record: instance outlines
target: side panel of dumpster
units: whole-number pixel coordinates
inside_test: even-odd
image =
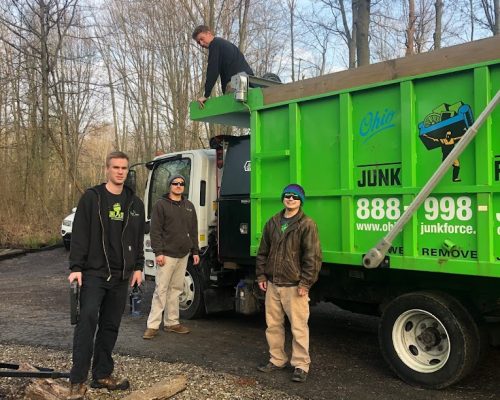
[[[388,232],[412,200],[500,87],[500,65],[492,63],[360,88],[264,107],[252,113],[252,254],[256,253],[263,225],[268,218],[282,208],[279,197],[283,187],[290,182],[297,182],[304,186],[306,193],[305,212],[318,222],[325,263],[362,265],[362,256]],[[498,108],[479,132],[477,138],[468,146],[394,242],[382,267],[486,276],[500,276],[500,202],[498,193],[500,181],[500,112]]]

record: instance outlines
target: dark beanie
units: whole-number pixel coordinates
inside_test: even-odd
[[[175,179],[179,179],[179,178],[183,180],[185,184],[186,181],[184,177],[182,175],[178,174],[173,176],[168,180],[168,186],[170,189],[171,184]]]
[[[303,188],[300,185],[296,184],[289,184],[284,188],[281,197],[282,202],[286,193],[292,193],[296,195],[300,198],[302,204],[304,203],[305,199],[305,192]]]

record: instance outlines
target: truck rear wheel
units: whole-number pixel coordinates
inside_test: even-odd
[[[196,266],[192,264],[192,259],[189,260],[186,272],[184,283],[184,290],[180,297],[179,305],[180,317],[183,319],[193,319],[198,318],[204,315],[205,311],[203,296],[204,282],[201,270],[201,265]]]
[[[467,309],[456,299],[443,293],[425,292],[416,292],[399,296],[390,302],[384,311],[379,327],[379,342],[382,353],[385,359],[394,371],[401,379],[410,384],[431,389],[442,389],[464,378],[474,367],[479,359],[480,347],[480,334],[477,326]]]

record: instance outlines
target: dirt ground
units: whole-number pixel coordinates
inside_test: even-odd
[[[267,350],[264,332],[265,323],[262,315],[247,317],[229,313],[212,315],[200,320],[185,321],[192,331],[188,336],[162,332],[154,340],[146,341],[142,338],[154,284],[148,281],[145,286],[144,307],[145,312],[140,318],[125,314],[115,351],[124,356],[143,357],[169,363],[179,362],[216,373],[226,373],[257,382],[263,387],[308,399],[409,399],[413,400],[428,399],[489,399],[500,398],[499,379],[500,349],[492,349],[482,363],[472,375],[453,387],[440,391],[429,391],[409,386],[395,377],[382,358],[378,348],[377,329],[377,318],[358,315],[343,311],[329,304],[322,304],[312,307],[310,323],[312,367],[307,383],[297,384],[290,381],[291,371],[281,371],[271,374],[263,374],[255,370],[256,365],[267,360]],[[59,248],[0,261],[0,343],[4,345],[12,344],[33,346],[70,352],[73,330],[69,322],[69,306],[67,276],[67,254],[63,248]],[[255,392],[244,397],[248,399],[262,399],[260,386],[256,386]],[[0,352],[0,362],[6,362]]]

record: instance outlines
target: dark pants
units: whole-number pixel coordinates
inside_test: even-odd
[[[110,376],[114,368],[114,363],[112,357],[112,352],[115,345],[123,312],[126,302],[128,290],[128,281],[113,277],[109,282],[104,278],[83,275],[80,299],[80,314],[79,321],[75,328],[73,346],[73,364],[70,374],[70,383],[84,383],[87,379],[93,354],[92,373],[93,379],[100,379]],[[97,325],[99,327],[95,335]]]

